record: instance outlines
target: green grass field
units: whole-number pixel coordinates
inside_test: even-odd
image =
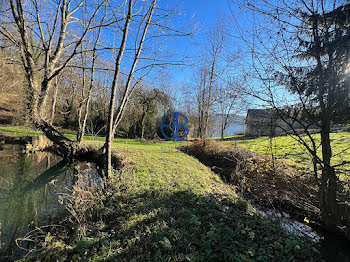
[[[114,189],[101,196],[103,202],[98,209],[86,214],[89,218],[85,224],[79,226],[85,228],[86,233],[83,238],[78,238],[76,230],[67,236],[61,233],[51,234],[49,240],[45,239],[45,251],[28,257],[26,261],[49,260],[70,260],[99,261],[103,260],[122,261],[288,261],[319,261],[318,252],[312,245],[299,238],[284,231],[276,223],[263,219],[256,215],[253,209],[235,193],[232,187],[222,182],[220,178],[196,159],[179,151],[174,147],[188,143],[158,142],[140,142],[124,139],[114,139],[114,153],[121,156],[126,165],[114,178]],[[19,128],[0,127],[0,132],[15,135],[33,135],[38,133]],[[85,143],[93,145],[103,145],[103,138],[85,137]],[[75,134],[70,134],[72,139]]]
[[[228,146],[237,145],[265,155],[271,155],[271,151],[277,158],[289,160],[306,168],[312,167],[311,157],[307,150],[294,139],[289,136],[282,136],[273,138],[272,145],[269,137],[249,138],[242,136],[233,136],[231,141],[222,142]],[[337,164],[343,161],[350,161],[350,132],[331,133],[331,142],[333,154],[333,164]],[[315,135],[316,142],[320,143],[320,135]],[[321,145],[319,148],[319,152],[321,152]]]

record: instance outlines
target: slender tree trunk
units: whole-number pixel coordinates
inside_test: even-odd
[[[113,79],[109,109],[108,120],[107,124],[106,147],[106,162],[105,166],[106,174],[105,174],[107,178],[111,176],[112,172],[112,143],[114,136],[113,130],[114,116],[115,104],[116,92],[118,83],[120,68],[121,60],[124,53],[128,33],[132,14],[133,4],[133,0],[129,0],[128,14],[127,15],[123,31],[123,35],[121,43],[115,65],[114,77]]]
[[[201,99],[200,108],[200,116],[199,120],[200,128],[199,127],[200,138],[203,139],[205,138],[205,117],[206,113],[205,94],[206,89],[205,88],[205,83],[204,81],[203,87]]]
[[[87,119],[89,112],[90,103],[91,99],[91,88],[88,93],[88,95],[85,107],[85,111],[84,115],[83,122],[77,136],[77,142],[80,144],[82,142],[85,132]]]
[[[86,81],[85,70],[84,66],[85,67],[84,59],[82,58],[83,75],[82,80],[82,96],[79,107],[78,116],[78,130],[76,138],[77,138],[77,142],[80,143],[82,138],[82,125],[81,120],[84,107],[85,91]]]
[[[92,59],[91,75],[89,87],[85,108],[85,112],[82,125],[80,131],[78,138],[78,140],[79,145],[83,139],[85,132],[86,125],[87,119],[89,112],[90,103],[91,99],[92,92],[94,84],[95,67],[96,61],[96,56],[97,46],[100,38],[102,26],[102,21],[103,23],[104,18],[103,18],[100,25],[96,41],[95,41],[93,50]],[[106,13],[107,12],[103,13],[106,14]]]
[[[199,98],[198,113],[198,137],[202,139],[202,111],[203,113],[201,103],[201,98]]]
[[[221,125],[221,139],[223,142],[224,138],[225,125],[223,122]]]
[[[118,108],[115,120],[114,119],[113,130],[113,135],[115,134],[116,130],[120,123],[124,114],[125,110],[133,89],[132,90],[132,87],[130,93],[129,90],[134,72],[138,61],[141,54],[142,48],[145,40],[149,25],[151,24],[151,21],[155,6],[157,1],[153,0],[148,13],[148,17],[145,24],[142,34],[142,36],[138,45],[137,51],[134,58],[131,68],[129,72],[127,81],[125,86],[125,90],[123,94],[122,100]]]
[[[52,106],[51,115],[50,124],[52,125],[54,120],[56,105],[57,100],[58,86],[58,81],[56,77],[55,82],[55,93],[54,93]]]
[[[144,139],[145,122],[146,114],[147,113],[143,113],[141,120],[141,139]]]
[[[106,10],[105,9],[104,15],[100,23],[100,24],[96,40],[95,40],[93,48],[92,57],[91,74],[89,87],[86,99],[84,117],[83,116],[83,121],[81,124],[81,115],[79,115],[79,129],[77,135],[77,141],[79,145],[82,141],[85,133],[87,118],[89,113],[89,109],[94,81],[94,77],[96,58],[96,52],[98,43],[100,38],[102,26],[102,24],[105,18],[106,14]],[[85,64],[83,58],[82,60],[82,65],[84,69]],[[85,83],[85,75],[83,76],[84,78],[83,83]],[[83,90],[85,90],[85,86],[84,84]],[[83,45],[82,43],[82,47],[83,49]],[[83,11],[86,12],[86,10]],[[85,23],[85,18],[84,21]]]
[[[209,113],[207,110],[205,115],[204,130],[204,138],[208,138],[209,134],[208,135],[209,131]]]

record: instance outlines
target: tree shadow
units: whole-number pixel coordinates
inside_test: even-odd
[[[131,197],[126,195],[115,198],[108,204],[114,207],[121,207],[116,209],[104,218],[108,223],[106,228],[107,232],[115,232],[112,238],[115,251],[109,261],[319,261],[318,252],[307,242],[285,232],[275,223],[253,215],[245,202],[233,199],[229,196],[212,194],[200,195],[187,191],[179,191],[172,193],[161,193],[152,191],[141,195],[135,195]]]

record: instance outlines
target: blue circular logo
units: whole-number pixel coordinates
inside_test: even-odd
[[[189,121],[187,117],[181,113],[177,112],[173,112],[175,113],[165,115],[162,119],[160,127],[162,135],[166,140],[171,141],[169,140],[176,141],[181,141],[185,139],[189,133],[189,129],[185,126]],[[171,138],[165,134],[164,128],[166,127],[170,127],[172,131],[172,136]],[[179,137],[179,128],[181,127],[187,132],[181,137]],[[184,124],[179,124],[179,117],[181,117],[185,120]],[[165,123],[169,117],[170,118],[172,115],[172,119],[170,124],[165,124]]]

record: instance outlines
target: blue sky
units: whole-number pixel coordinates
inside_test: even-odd
[[[217,19],[218,16],[222,14],[229,14],[229,8],[227,0],[184,0],[184,10],[185,14],[187,17],[191,17],[193,15],[203,26],[208,25],[214,24]]]
[[[213,26],[217,22],[218,18],[224,16],[228,17],[232,14],[230,14],[229,6],[227,0],[219,0],[215,1],[211,0],[184,0],[182,5],[182,9],[181,20],[185,23],[189,23],[196,28],[199,28],[199,32],[192,38],[187,39],[181,38],[176,39],[172,44],[176,51],[191,56],[195,59],[200,53],[205,45],[202,36],[207,30],[209,26]],[[181,81],[185,81],[190,77],[192,77],[192,71],[190,68],[186,68],[182,67],[175,70],[174,76],[175,80]]]
[[[173,41],[170,45],[179,53],[183,52],[191,56],[195,59],[203,50],[205,43],[203,35],[207,31],[208,27],[215,25],[219,18],[225,17],[229,28],[231,37],[228,38],[228,44],[232,52],[239,50],[239,60],[235,65],[233,71],[230,71],[229,74],[235,74],[239,75],[245,71],[253,70],[248,66],[251,62],[251,55],[249,50],[243,41],[238,36],[240,35],[236,32],[232,18],[233,14],[239,14],[236,21],[243,30],[250,30],[253,26],[252,21],[252,17],[245,11],[238,8],[236,3],[234,5],[232,0],[184,0],[182,7],[181,21],[185,23],[191,22],[198,25],[200,29],[199,33],[193,38],[188,39],[180,38]],[[180,86],[184,83],[192,84],[194,72],[192,67],[182,67],[180,68],[173,68],[171,69],[173,81],[177,82],[176,86]],[[250,108],[260,107],[264,102],[261,101],[250,97],[249,102],[251,103]],[[257,88],[261,84],[251,79],[249,83]],[[257,22],[262,18],[256,16]]]

